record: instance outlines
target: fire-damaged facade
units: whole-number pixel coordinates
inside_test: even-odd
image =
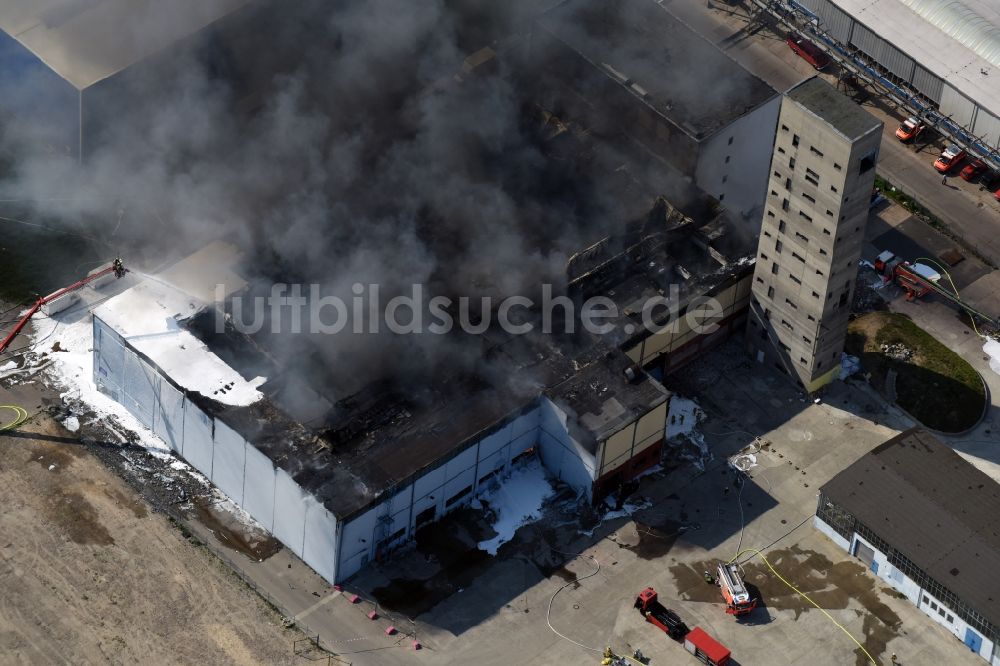
[[[614,335],[617,346],[636,364],[659,375],[669,374],[738,331],[747,323],[753,271],[753,241],[738,224],[728,220],[730,213],[706,200],[702,221],[695,221],[660,197],[647,217],[633,223],[625,234],[603,240],[572,257],[569,266],[570,288],[584,297],[603,295],[613,300],[618,314]],[[643,320],[644,306],[653,326]]]

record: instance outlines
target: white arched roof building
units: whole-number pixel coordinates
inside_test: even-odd
[[[937,105],[940,113],[979,137],[994,150],[1000,147],[1000,5],[994,0],[796,0],[821,19],[821,27],[833,38],[849,48],[856,49],[883,68],[891,78],[930,99]]]

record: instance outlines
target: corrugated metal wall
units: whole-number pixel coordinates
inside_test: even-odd
[[[1000,148],[1000,118],[980,108],[977,112],[974,129],[975,133],[983,138],[984,142],[996,148]]]
[[[333,582],[337,574],[337,519],[309,494],[305,493],[289,474],[275,467],[272,462],[228,426],[206,414],[130,348],[122,337],[95,317],[94,322],[94,380],[102,390],[124,406],[187,461],[327,580]]]
[[[943,85],[943,80],[917,64],[913,75],[912,84],[917,91],[934,101],[940,103]]]
[[[950,117],[953,121],[971,129],[975,118],[976,106],[973,102],[946,83],[944,83],[940,103],[940,112],[944,115]]]
[[[822,28],[832,37],[845,44],[850,43],[852,29],[854,22],[850,16],[828,0],[800,0],[801,3],[823,19]]]
[[[855,22],[850,44],[854,46],[873,59],[878,60],[877,56],[880,51],[880,45],[883,40],[862,24]]]

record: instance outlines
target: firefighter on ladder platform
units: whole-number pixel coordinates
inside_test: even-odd
[[[117,279],[121,279],[128,272],[120,258],[115,258],[110,266],[93,272],[86,277],[66,287],[44,297],[39,297],[35,302],[22,316],[11,331],[0,342],[0,354],[6,352],[14,340],[24,328],[32,317],[45,306],[50,304],[67,295],[105,276],[113,273]]]

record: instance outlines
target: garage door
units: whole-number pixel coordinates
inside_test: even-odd
[[[856,551],[855,555],[869,568],[871,568],[874,560],[874,550],[870,547],[859,541],[858,540],[856,547]]]

